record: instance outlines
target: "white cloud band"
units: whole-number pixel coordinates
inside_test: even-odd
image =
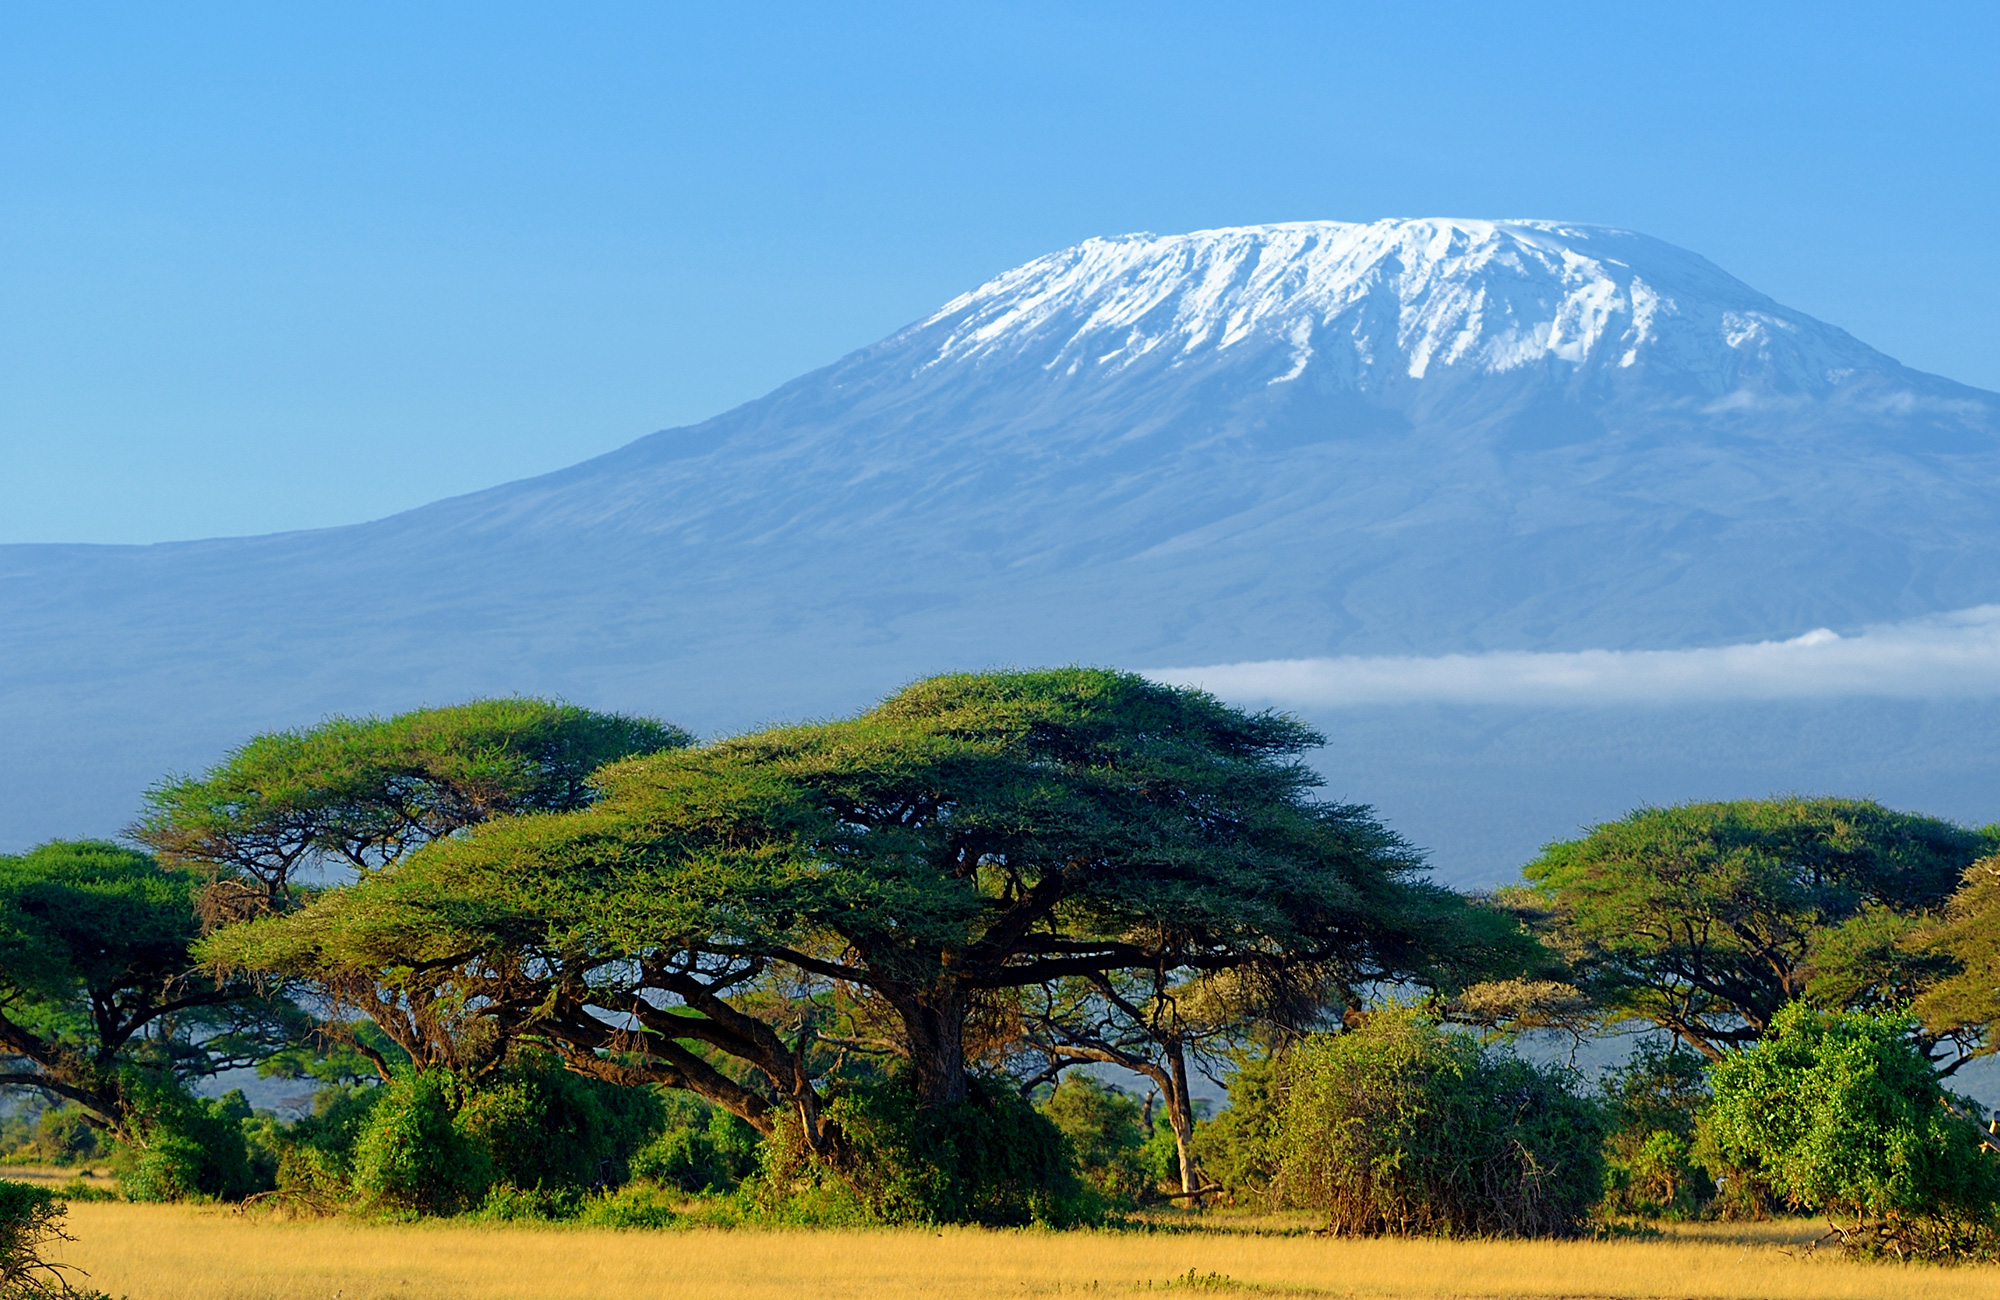
[[[1429,702],[1480,704],[1666,704],[1711,701],[1856,696],[1928,698],[2000,695],[2000,604],[1872,628],[1844,638],[1824,628],[1796,638],[1702,649],[1653,651],[1499,652],[1431,657],[1346,657],[1251,662],[1151,670],[1146,675],[1162,682],[1196,685],[1229,700],[1303,707],[1330,707]]]

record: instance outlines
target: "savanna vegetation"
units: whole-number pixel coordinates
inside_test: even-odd
[[[126,1202],[241,1202],[293,1221],[559,1223],[571,1231],[694,1226],[1285,1224],[1339,1237],[1588,1238],[1815,1214],[1849,1253],[1961,1261],[2000,1254],[2000,1158],[1986,1113],[1951,1087],[1955,1072],[2000,1045],[2000,837],[1859,800],[1789,798],[1643,809],[1548,849],[1498,895],[1454,893],[1366,807],[1324,801],[1305,757],[1326,740],[1299,722],[1120,673],[1077,669],[934,677],[854,717],[700,743],[674,726],[534,700],[497,700],[255,737],[207,772],[162,781],[124,844],[58,841],[0,861],[0,1138],[18,1162],[113,1171]],[[227,1084],[256,1072],[311,1096],[308,1113],[259,1112]],[[76,1215],[126,1213],[80,1181]],[[1610,1042],[1623,1063],[1583,1071]]]

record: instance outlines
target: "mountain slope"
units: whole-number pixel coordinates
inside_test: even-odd
[[[1089,241],[1000,275],[907,329],[709,422],[656,434],[579,466],[349,529],[136,548],[0,547],[0,769],[19,778],[0,800],[0,844],[54,832],[54,785],[105,771],[106,808],[168,765],[199,762],[253,728],[498,690],[557,691],[715,728],[852,706],[920,672],[1004,662],[1192,663],[1334,654],[1699,645],[1879,621],[2000,600],[2000,398],[1903,367],[1837,329],[1780,306],[1693,254],[1630,232],[1547,223],[1426,220],[1289,225]]]

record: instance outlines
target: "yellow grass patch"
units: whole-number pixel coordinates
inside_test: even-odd
[[[137,1300],[701,1300],[744,1300],[865,1297],[875,1300],[954,1300],[1053,1295],[1295,1294],[1382,1297],[1734,1297],[1779,1300],[2000,1300],[2000,1268],[1948,1269],[1792,1258],[1781,1251],[1798,1229],[1701,1229],[1669,1241],[1547,1242],[1346,1241],[1227,1232],[1003,1232],[968,1229],[848,1231],[701,1230],[650,1232],[448,1224],[370,1225],[344,1221],[285,1222],[244,1217],[227,1208],[78,1203],[71,1207],[68,1261],[90,1270],[90,1285]]]

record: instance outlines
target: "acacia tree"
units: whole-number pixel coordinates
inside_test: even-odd
[[[38,1090],[78,1104],[94,1127],[123,1130],[140,1079],[167,1077],[181,1083],[258,1061],[297,1040],[307,1023],[295,1006],[265,996],[246,979],[219,979],[201,968],[189,951],[201,928],[194,901],[201,882],[185,871],[164,870],[151,856],[101,841],[51,842],[20,856],[0,856],[0,1086]]]
[[[1540,907],[1545,936],[1574,965],[1580,984],[1616,1017],[1656,1024],[1714,1061],[1765,1036],[1778,1010],[1797,999],[1832,1009],[1901,1005],[1945,973],[1945,964],[1909,948],[1929,913],[1944,902],[1969,863],[1992,848],[1984,835],[1937,819],[1897,812],[1863,800],[1783,798],[1642,809],[1576,840],[1553,844],[1525,869],[1528,902]]]
[[[168,863],[207,874],[200,902],[208,926],[287,912],[302,902],[299,885],[334,873],[369,878],[389,870],[425,844],[455,836],[496,816],[565,812],[585,807],[597,796],[590,777],[607,762],[687,745],[693,737],[673,725],[530,698],[503,698],[413,711],[386,718],[333,718],[315,727],[256,736],[201,776],[174,778],[149,791],[147,813],[130,832]],[[331,967],[290,970],[335,1005],[367,1015],[419,1065],[466,1069],[492,1063],[500,1046],[489,1017],[463,1005],[448,970],[419,965],[386,983],[367,971]],[[335,1021],[323,1026],[389,1076],[390,1061]]]
[[[1956,1035],[1976,1044],[1976,1055],[1988,1055],[2000,1049],[2000,855],[1991,855],[1969,865],[1939,921],[1909,944],[1920,954],[1950,963],[1951,973],[1922,992],[1911,1007],[1930,1034]]]
[[[1111,1064],[1137,1073],[1155,1085],[1176,1142],[1181,1197],[1195,1202],[1213,1188],[1203,1187],[1193,1157],[1194,1112],[1190,1063],[1212,1074],[1230,1052],[1257,1039],[1287,1041],[1323,1027],[1322,1021],[1366,1003],[1364,983],[1384,973],[1377,965],[1336,960],[1296,961],[1281,957],[1210,970],[1168,969],[1164,964],[1142,969],[1098,971],[1027,990],[1020,1004],[1024,1046],[1049,1062],[1028,1080],[1029,1086],[1058,1076],[1066,1067],[1087,1063]],[[1411,981],[1442,993],[1537,971],[1546,961],[1546,954],[1511,915],[1480,901],[1440,890],[1410,891],[1404,921],[1427,936],[1419,958],[1400,972]]]
[[[918,683],[853,720],[776,730],[619,764],[599,774],[602,800],[576,814],[496,820],[299,912],[217,937],[215,951],[247,965],[279,970],[456,971],[458,998],[518,1032],[532,1027],[566,1049],[574,1068],[691,1088],[769,1132],[781,1108],[796,1110],[809,1140],[824,1149],[815,1049],[828,1005],[825,996],[749,997],[779,980],[886,1009],[922,1108],[948,1107],[967,1097],[967,1023],[984,1001],[1019,987],[1125,969],[1219,970],[1275,960],[1338,963],[1360,976],[1418,968],[1430,942],[1418,856],[1359,807],[1318,803],[1300,753],[1323,738],[1288,717],[1238,712],[1199,692],[1156,685],[1129,673],[1075,670],[947,676]]]
[[[1196,1202],[1210,1190],[1199,1176],[1192,1150],[1194,1119],[1190,1063],[1243,1039],[1256,1014],[1233,997],[1236,972],[1203,973],[1177,979],[1175,973],[1156,968],[1148,971],[1104,971],[1044,985],[1025,994],[1022,1007],[1024,1046],[1046,1058],[1048,1067],[1028,1077],[1023,1086],[1030,1088],[1056,1078],[1068,1067],[1088,1063],[1111,1064],[1143,1076],[1159,1091],[1164,1114],[1176,1140],[1180,1197]]]

